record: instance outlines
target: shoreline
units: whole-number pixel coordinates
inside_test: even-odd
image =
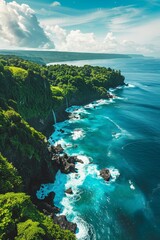
[[[42,188],[40,188],[37,192],[40,198],[47,197],[52,191],[54,195],[53,202],[53,206],[59,209],[59,211],[55,215],[58,213],[58,217],[60,216],[64,216],[68,217],[67,209],[63,204],[59,204],[57,199],[56,192],[61,195],[63,201],[65,205],[67,200],[69,206],[69,200],[73,201],[79,193],[78,187],[83,184],[84,179],[88,175],[84,175],[85,168],[89,169],[90,168],[89,172],[93,171],[97,178],[102,179],[103,177],[106,182],[111,178],[111,182],[116,180],[115,179],[119,176],[119,172],[115,172],[115,169],[110,169],[111,176],[107,179],[101,175],[99,170],[96,167],[96,166],[88,156],[84,155],[75,154],[71,155],[66,152],[68,148],[72,149],[76,148],[76,146],[65,143],[63,137],[67,132],[66,125],[72,122],[81,120],[81,116],[83,120],[83,114],[86,114],[88,109],[93,109],[93,110],[99,106],[106,104],[110,104],[110,103],[114,102],[114,98],[119,98],[115,96],[111,96],[113,97],[109,99],[101,99],[88,104],[83,106],[72,106],[66,110],[69,116],[68,120],[54,124],[55,129],[53,133],[48,140],[51,147],[54,146],[55,148],[64,149],[57,154],[61,155],[63,152],[69,158],[77,158],[80,160],[74,162],[74,171],[66,172],[61,171],[60,166],[58,167],[53,184],[41,184]],[[76,226],[74,225],[74,233],[78,234],[82,226],[79,225],[79,220],[77,220],[78,215],[76,218],[69,218],[69,222],[66,218],[66,220],[69,224],[76,224]],[[72,139],[77,139],[83,137],[83,133],[79,130],[76,131],[77,136],[72,135]],[[72,194],[68,194],[65,192],[71,188]],[[77,187],[73,186],[69,178],[73,181],[76,186]],[[57,179],[57,177],[59,182],[57,187],[55,187]],[[76,174],[80,179],[76,180]],[[60,194],[60,188],[64,188],[63,189]],[[64,187],[62,186],[64,183]]]

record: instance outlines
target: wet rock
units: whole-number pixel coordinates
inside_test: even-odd
[[[48,151],[51,153],[55,154],[59,154],[63,153],[64,150],[61,145],[62,144],[58,144],[57,146],[52,145],[48,147]]]
[[[73,156],[69,156],[71,157],[68,157],[68,162],[71,163],[75,164],[77,161],[77,157]]]
[[[66,153],[62,156],[58,156],[60,155],[53,154],[52,159],[56,164],[58,168],[63,173],[68,174],[72,172],[72,173],[77,171],[75,167],[75,164],[77,160],[78,159],[74,156],[68,156]]]
[[[62,173],[66,173],[67,174],[71,173],[76,172],[75,164],[66,162],[65,163],[60,169]]]
[[[103,178],[104,178],[105,181],[109,181],[111,177],[111,175],[109,169],[105,168],[104,170],[103,168],[100,172],[100,176]]]
[[[69,194],[73,194],[72,188],[68,188],[65,192],[65,193]]]
[[[38,203],[37,201],[37,206],[39,210],[43,212],[44,214],[48,215],[52,215],[52,216],[60,212],[60,209],[59,208],[54,206],[55,205],[52,206],[46,202],[44,201],[39,201]]]
[[[76,223],[69,222],[66,217],[67,216],[61,215],[59,216],[54,216],[54,217],[53,219],[56,224],[60,225],[61,228],[66,230],[70,230],[71,232],[76,233],[77,225]]]
[[[35,203],[40,211],[41,211],[46,215],[52,216],[60,212],[60,209],[58,207],[54,206],[54,200],[55,194],[56,193],[52,192],[50,193],[49,193],[47,197],[44,197],[46,198],[42,200],[36,199],[37,200],[33,203]]]
[[[80,158],[79,160],[77,157],[76,162],[82,163],[83,164],[84,163]]]
[[[62,129],[60,129],[60,132],[62,133],[66,132]]]
[[[54,197],[55,197],[55,193],[54,192],[50,192],[46,198],[45,196],[45,202],[46,202],[51,205],[53,205]]]

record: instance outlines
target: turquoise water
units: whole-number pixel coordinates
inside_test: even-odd
[[[77,238],[81,240],[152,240],[156,240],[160,239],[160,129],[160,60],[149,58],[134,58],[130,59],[102,60],[71,62],[80,65],[87,64],[110,67],[121,70],[126,79],[125,82],[130,85],[110,91],[117,97],[111,101],[103,100],[95,102],[83,107],[82,106],[68,109],[71,114],[71,118],[62,123],[56,124],[56,131],[52,137],[63,145],[67,153],[76,155],[85,162],[83,164],[77,163],[78,174],[73,173],[69,175],[65,175],[58,172],[54,184],[46,185],[46,192],[52,191],[56,191],[55,204],[62,209],[62,214],[66,214],[68,220],[76,222],[78,226]],[[99,170],[106,167],[110,169],[112,176],[112,180],[107,184],[99,175]],[[74,194],[70,196],[64,194],[64,190],[71,186]],[[57,130],[62,128],[65,131],[63,135]]]

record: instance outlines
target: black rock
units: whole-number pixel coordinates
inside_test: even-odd
[[[65,193],[69,194],[73,194],[72,188],[68,188],[65,192]]]
[[[77,225],[76,223],[69,222],[66,217],[67,216],[61,215],[59,216],[54,216],[54,217],[53,219],[56,224],[60,225],[61,228],[66,230],[70,230],[71,232],[76,233]]]
[[[109,169],[105,168],[104,170],[103,168],[100,172],[100,176],[103,178],[104,178],[105,181],[109,181],[111,177],[111,175]]]

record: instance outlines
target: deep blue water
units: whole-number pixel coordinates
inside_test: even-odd
[[[110,91],[118,97],[109,101],[98,101],[83,107],[69,109],[72,114],[71,119],[56,125],[57,130],[53,135],[54,139],[59,140],[69,154],[77,154],[84,162],[84,164],[77,163],[78,174],[65,175],[58,172],[55,183],[50,185],[46,185],[46,191],[56,191],[55,204],[61,207],[62,213],[66,214],[68,219],[77,223],[79,228],[77,238],[83,240],[160,240],[160,59],[148,58],[133,58],[131,59],[99,60],[87,61],[81,61],[73,63],[80,65],[87,64],[110,67],[120,69],[125,78],[125,82],[130,84],[128,87],[119,88]],[[99,170],[106,167],[111,170],[112,180],[107,184],[99,175]],[[72,187],[74,194],[70,196],[64,194],[64,189]],[[58,128],[62,128],[66,131],[63,135],[59,133]]]

